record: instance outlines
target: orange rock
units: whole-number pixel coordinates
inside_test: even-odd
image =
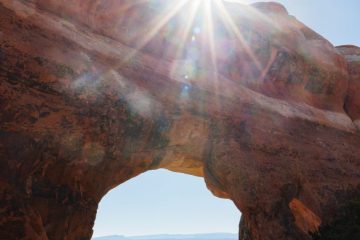
[[[300,228],[305,234],[308,233],[314,233],[319,230],[319,226],[321,225],[321,219],[313,212],[309,209],[299,200],[295,198],[289,203],[289,208],[290,208],[295,218],[295,223],[299,229]]]

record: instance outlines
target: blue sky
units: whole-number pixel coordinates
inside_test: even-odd
[[[100,236],[117,234],[130,235],[141,235],[165,233],[195,233],[218,232],[237,232],[240,213],[230,201],[216,198],[207,190],[202,178],[161,170],[148,172],[128,181],[110,192],[104,197],[100,205],[94,230],[94,236]],[[335,45],[351,44],[360,46],[360,0],[284,0],[278,1],[286,6],[289,13],[322,35]]]
[[[168,233],[172,234],[177,233],[201,233],[224,232],[236,232],[240,217],[240,213],[231,201],[217,198],[208,191],[202,178],[192,176],[163,170],[157,170],[155,171],[149,171],[135,178],[128,181],[110,192],[105,196],[100,204],[94,234],[96,236],[100,236],[116,234],[131,235],[142,235]]]
[[[336,46],[346,44],[350,44],[360,46],[360,0],[279,0],[275,2],[280,2],[288,9],[289,13],[326,38]],[[266,0],[243,0],[249,3],[262,1],[265,2],[270,2]]]

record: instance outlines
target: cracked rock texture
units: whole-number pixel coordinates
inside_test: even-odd
[[[178,7],[180,11],[170,17],[181,1],[153,0],[149,1],[127,0],[90,1],[80,0],[0,0],[0,239],[56,239],[77,240],[90,239],[99,201],[109,190],[145,171],[162,168],[203,177],[210,191],[216,196],[231,199],[242,213],[240,232],[242,239],[259,240],[300,240],[311,239],[309,233],[335,220],[337,210],[360,193],[360,134],[360,49],[354,46],[335,47],[325,39],[288,14],[283,6],[273,3],[259,3],[249,6],[233,3],[223,3],[222,8],[211,2],[213,29],[209,32],[209,21],[202,21],[208,3],[193,1]],[[189,15],[196,4],[201,5],[189,25]],[[185,35],[187,27],[191,34]]]

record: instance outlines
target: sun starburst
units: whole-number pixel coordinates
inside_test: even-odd
[[[154,56],[159,55],[172,66],[170,72],[170,77],[184,82],[184,91],[187,92],[191,90],[191,84],[195,81],[209,81],[215,94],[219,92],[219,77],[224,71],[224,61],[227,62],[227,56],[237,54],[236,51],[241,51],[243,56],[247,56],[245,65],[252,66],[252,68],[261,73],[265,67],[259,60],[257,56],[253,51],[253,47],[249,45],[249,39],[243,31],[241,24],[237,18],[242,14],[246,15],[244,19],[250,16],[261,20],[277,27],[275,23],[264,14],[251,7],[228,2],[246,3],[248,1],[219,0],[138,0],[136,6],[139,10],[136,15],[149,14],[141,27],[130,22],[130,27],[135,33],[136,39],[132,40],[136,43],[132,51],[123,58],[119,65],[126,63],[140,52],[150,52]],[[242,9],[239,13],[235,12],[238,6]],[[234,5],[236,9],[232,9]],[[221,45],[225,42],[225,46]]]

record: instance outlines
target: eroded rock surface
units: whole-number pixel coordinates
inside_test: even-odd
[[[345,109],[354,122],[357,127],[360,128],[360,93],[359,95],[360,87],[360,48],[355,46],[347,45],[349,46],[340,46],[336,49],[344,56],[348,63],[348,71],[350,75],[349,82],[349,87],[345,104]]]
[[[183,4],[179,1],[156,0],[146,1],[122,0],[96,1],[0,0],[0,239],[90,239],[98,203],[110,189],[147,170],[163,168],[204,177],[209,190],[217,196],[231,199],[243,214],[240,230],[243,239],[260,240],[275,239],[299,240],[310,239],[309,233],[335,219],[337,210],[354,196],[359,196],[360,171],[359,100],[359,48],[351,46],[334,47],[325,39],[288,14],[282,5],[271,3],[259,3],[252,6],[214,1],[192,1]]]

